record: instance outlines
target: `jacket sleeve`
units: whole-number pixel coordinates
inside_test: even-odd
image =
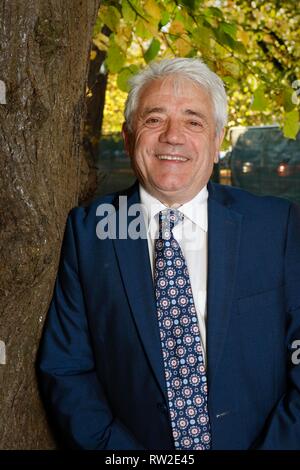
[[[144,449],[138,441],[124,425],[113,416],[102,387],[100,378],[96,375],[94,360],[85,308],[84,298],[79,275],[75,240],[76,234],[73,228],[72,219],[80,209],[76,209],[70,212],[67,222],[61,254],[60,264],[53,295],[46,321],[38,357],[38,372],[41,392],[54,425],[58,430],[64,444],[71,448],[84,449],[127,450]]]
[[[264,431],[255,442],[253,446],[254,449],[268,450],[300,450],[300,349],[300,288],[300,207],[291,203],[288,221],[284,258],[285,280],[286,335],[287,367],[287,378],[286,391],[273,411],[266,424]],[[295,348],[298,348],[298,354]]]

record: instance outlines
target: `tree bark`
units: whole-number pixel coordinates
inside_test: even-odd
[[[95,58],[90,63],[88,82],[88,87],[91,91],[90,96],[87,96],[87,110],[83,133],[83,147],[85,154],[84,164],[82,168],[82,184],[79,196],[79,203],[83,202],[92,197],[98,187],[97,168],[97,157],[103,117],[107,79],[107,72],[103,73],[100,70],[101,66],[105,59],[106,53],[93,46],[93,50],[96,54]]]
[[[78,203],[82,158],[81,142],[91,35],[100,0],[0,0],[0,79],[2,94],[0,98],[0,209],[1,250],[0,255],[1,276],[0,333],[1,348],[0,367],[1,394],[0,399],[0,449],[47,449],[55,447],[39,398],[36,381],[34,364],[41,331],[52,293],[66,217],[70,208]],[[5,344],[6,359],[3,352]]]
[[[107,83],[107,78],[108,76],[107,71],[103,72],[101,71],[101,67],[106,57],[106,53],[104,51],[100,51],[96,46],[93,46],[93,50],[96,54],[95,59],[91,61],[89,73],[88,84],[91,94],[87,99],[87,113],[85,123],[85,135],[93,147],[92,153],[95,158],[96,156],[93,152],[97,151],[97,144],[99,143],[103,118],[105,99],[105,95]]]
[[[100,138],[103,119],[108,73],[106,70],[102,70],[102,66],[106,56],[106,52],[100,50],[93,44],[92,49],[95,55],[94,59],[90,63],[88,79],[88,85],[89,93],[87,97],[87,111],[84,124],[83,139],[83,145],[85,153],[85,163],[82,174],[83,183],[79,198],[79,202],[89,199],[95,192],[99,184],[97,172],[97,163],[98,149]],[[111,32],[107,26],[103,26],[102,33],[108,37]]]

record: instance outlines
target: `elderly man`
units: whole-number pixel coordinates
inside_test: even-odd
[[[212,184],[209,179],[218,156],[226,122],[226,96],[222,82],[201,60],[177,58],[152,64],[133,79],[125,110],[124,139],[138,182],[126,191],[100,198],[88,206],[73,209],[68,218],[57,279],[41,345],[39,364],[42,392],[60,437],[72,448],[117,450],[128,449],[185,450],[228,449],[300,449],[300,373],[297,346],[300,342],[300,209],[291,202],[271,197],[258,197],[238,189]]]

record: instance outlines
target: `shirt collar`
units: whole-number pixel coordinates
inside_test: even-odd
[[[207,206],[208,194],[207,186],[204,186],[198,194],[191,200],[179,207],[178,210],[184,214],[185,218],[189,219],[193,223],[199,226],[203,231],[207,232],[208,228]],[[143,208],[143,212],[147,230],[148,233],[151,224],[155,219],[157,214],[168,207],[150,194],[145,189],[142,185],[139,185],[140,199]]]

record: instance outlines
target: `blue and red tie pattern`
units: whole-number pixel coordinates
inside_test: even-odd
[[[158,318],[163,356],[171,422],[175,449],[209,450],[211,446],[211,439],[209,419],[207,404],[207,382],[198,322],[189,276],[187,265],[179,244],[174,237],[172,231],[175,225],[183,219],[183,215],[177,209],[167,209],[159,213],[159,237],[155,242],[155,257],[154,278]]]

